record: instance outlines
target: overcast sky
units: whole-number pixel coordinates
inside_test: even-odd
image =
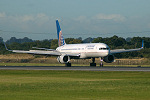
[[[21,38],[28,37],[35,40],[52,39],[57,38],[56,33],[56,27],[55,20],[58,19],[60,23],[64,37],[67,38],[71,37],[75,38],[82,37],[83,39],[89,37],[110,37],[115,35],[126,38],[127,37],[134,37],[139,36],[146,37],[150,37],[150,0],[0,0],[0,35],[6,40],[11,38],[9,37],[14,37]]]

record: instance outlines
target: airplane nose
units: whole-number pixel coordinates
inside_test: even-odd
[[[109,55],[110,51],[108,49],[105,53],[106,56]]]

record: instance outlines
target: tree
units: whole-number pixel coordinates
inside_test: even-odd
[[[58,41],[59,40],[55,39],[51,41],[51,49],[56,49],[58,46]]]
[[[95,38],[92,42],[93,43],[102,43],[104,41],[102,37],[97,37],[99,38]]]
[[[81,43],[89,41],[88,44],[91,40],[93,44],[94,43],[106,43],[110,48],[111,49],[126,48],[124,49],[136,48],[140,48],[141,46],[142,40],[144,40],[144,49],[138,52],[133,52],[125,53],[115,54],[116,57],[121,58],[138,57],[143,57],[150,58],[150,38],[148,37],[135,37],[131,38],[131,40],[127,42],[125,39],[117,36],[112,36],[114,37],[109,37],[105,38],[99,37],[92,39],[94,38],[90,38],[90,37],[82,41],[81,38],[76,39],[72,38],[69,38],[65,39],[66,43],[68,44],[72,44]],[[56,49],[58,46],[58,41],[57,39],[51,40],[38,40],[34,41],[26,37],[22,39],[18,39],[14,37],[11,38],[11,39],[6,42],[8,43],[7,45],[8,49],[17,50],[31,50],[33,46],[34,47],[43,48],[47,48]],[[0,54],[6,54],[11,53],[13,52],[6,51],[5,47],[2,41],[4,40],[1,37],[0,39],[1,43],[0,44]],[[29,41],[31,42],[28,42]]]
[[[78,39],[70,38],[68,38],[64,40],[67,42],[65,43],[69,44],[73,44],[82,43],[82,40]]]
[[[91,43],[93,40],[93,38],[89,37],[85,39],[84,38],[83,43]]]

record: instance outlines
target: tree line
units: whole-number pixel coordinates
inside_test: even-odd
[[[66,38],[65,40],[67,44],[85,43],[106,43],[110,48],[111,49],[123,49],[140,48],[142,44],[142,40],[144,40],[144,49],[140,51],[136,52],[123,53],[119,54],[115,54],[115,57],[120,58],[132,58],[136,57],[141,58],[150,58],[150,38],[148,37],[140,37],[126,38],[126,39],[121,37],[115,36],[111,37],[109,37],[103,38],[102,37],[92,38],[90,37],[82,40],[82,38],[80,37],[76,39],[74,38]],[[53,39],[47,40],[49,39],[43,40],[33,40],[26,37],[22,39],[18,39],[14,37],[12,37],[12,38],[6,41],[6,46],[7,44],[8,49],[17,50],[27,50],[34,49],[31,47],[47,48],[56,49],[58,46],[58,41],[57,39]],[[9,54],[13,52],[6,51],[4,45],[2,41],[4,39],[0,38],[0,54]]]

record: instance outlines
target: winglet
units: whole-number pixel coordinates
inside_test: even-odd
[[[142,47],[141,47],[143,50],[144,46],[144,40],[142,40]]]
[[[9,50],[6,45],[4,41],[3,42],[5,47],[7,51],[11,51],[13,50]]]

